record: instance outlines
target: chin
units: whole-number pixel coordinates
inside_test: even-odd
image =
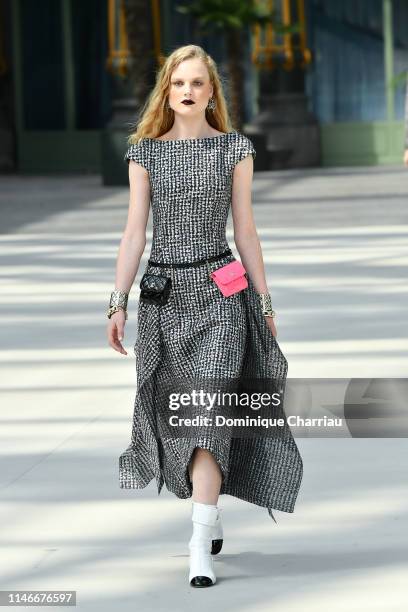
[[[197,112],[197,110],[193,111],[189,109],[190,110],[187,110],[183,112],[183,110],[180,110],[182,111],[178,113],[181,114],[196,114]]]

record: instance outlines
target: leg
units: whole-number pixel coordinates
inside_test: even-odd
[[[203,503],[216,505],[218,500],[222,479],[222,474],[218,464],[211,452],[206,449],[195,447],[189,466],[189,471],[190,479],[193,484],[193,501]]]

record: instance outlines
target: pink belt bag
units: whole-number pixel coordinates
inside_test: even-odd
[[[240,261],[235,260],[231,262],[212,272],[211,272],[210,276],[217,285],[223,295],[227,297],[236,293],[248,287],[248,282],[246,276],[246,270]]]

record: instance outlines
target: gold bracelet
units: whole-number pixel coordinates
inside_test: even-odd
[[[108,307],[107,316],[110,320],[111,317],[114,313],[119,311],[122,310],[125,312],[125,320],[129,319],[128,318],[128,315],[127,310],[119,306],[116,305]]]
[[[109,305],[107,312],[107,317],[110,319],[112,315],[119,310],[123,310],[125,313],[125,319],[128,319],[127,311],[128,293],[118,289],[116,289],[111,293]]]
[[[257,293],[258,297],[260,301],[263,313],[265,316],[274,318],[276,315],[275,311],[272,308],[271,297],[269,293]]]
[[[117,289],[115,289],[111,294],[109,305],[110,307],[113,306],[121,306],[125,311],[127,307],[128,297],[128,293],[124,291]]]

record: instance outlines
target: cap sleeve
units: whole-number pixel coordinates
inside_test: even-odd
[[[249,138],[242,134],[240,134],[236,142],[235,152],[234,159],[234,166],[240,161],[249,155],[252,155],[254,160],[256,157],[256,151],[252,142]]]
[[[125,153],[124,160],[126,160],[128,164],[130,160],[134,161],[144,167],[149,172],[149,160],[148,151],[143,140],[138,143],[132,144]]]

